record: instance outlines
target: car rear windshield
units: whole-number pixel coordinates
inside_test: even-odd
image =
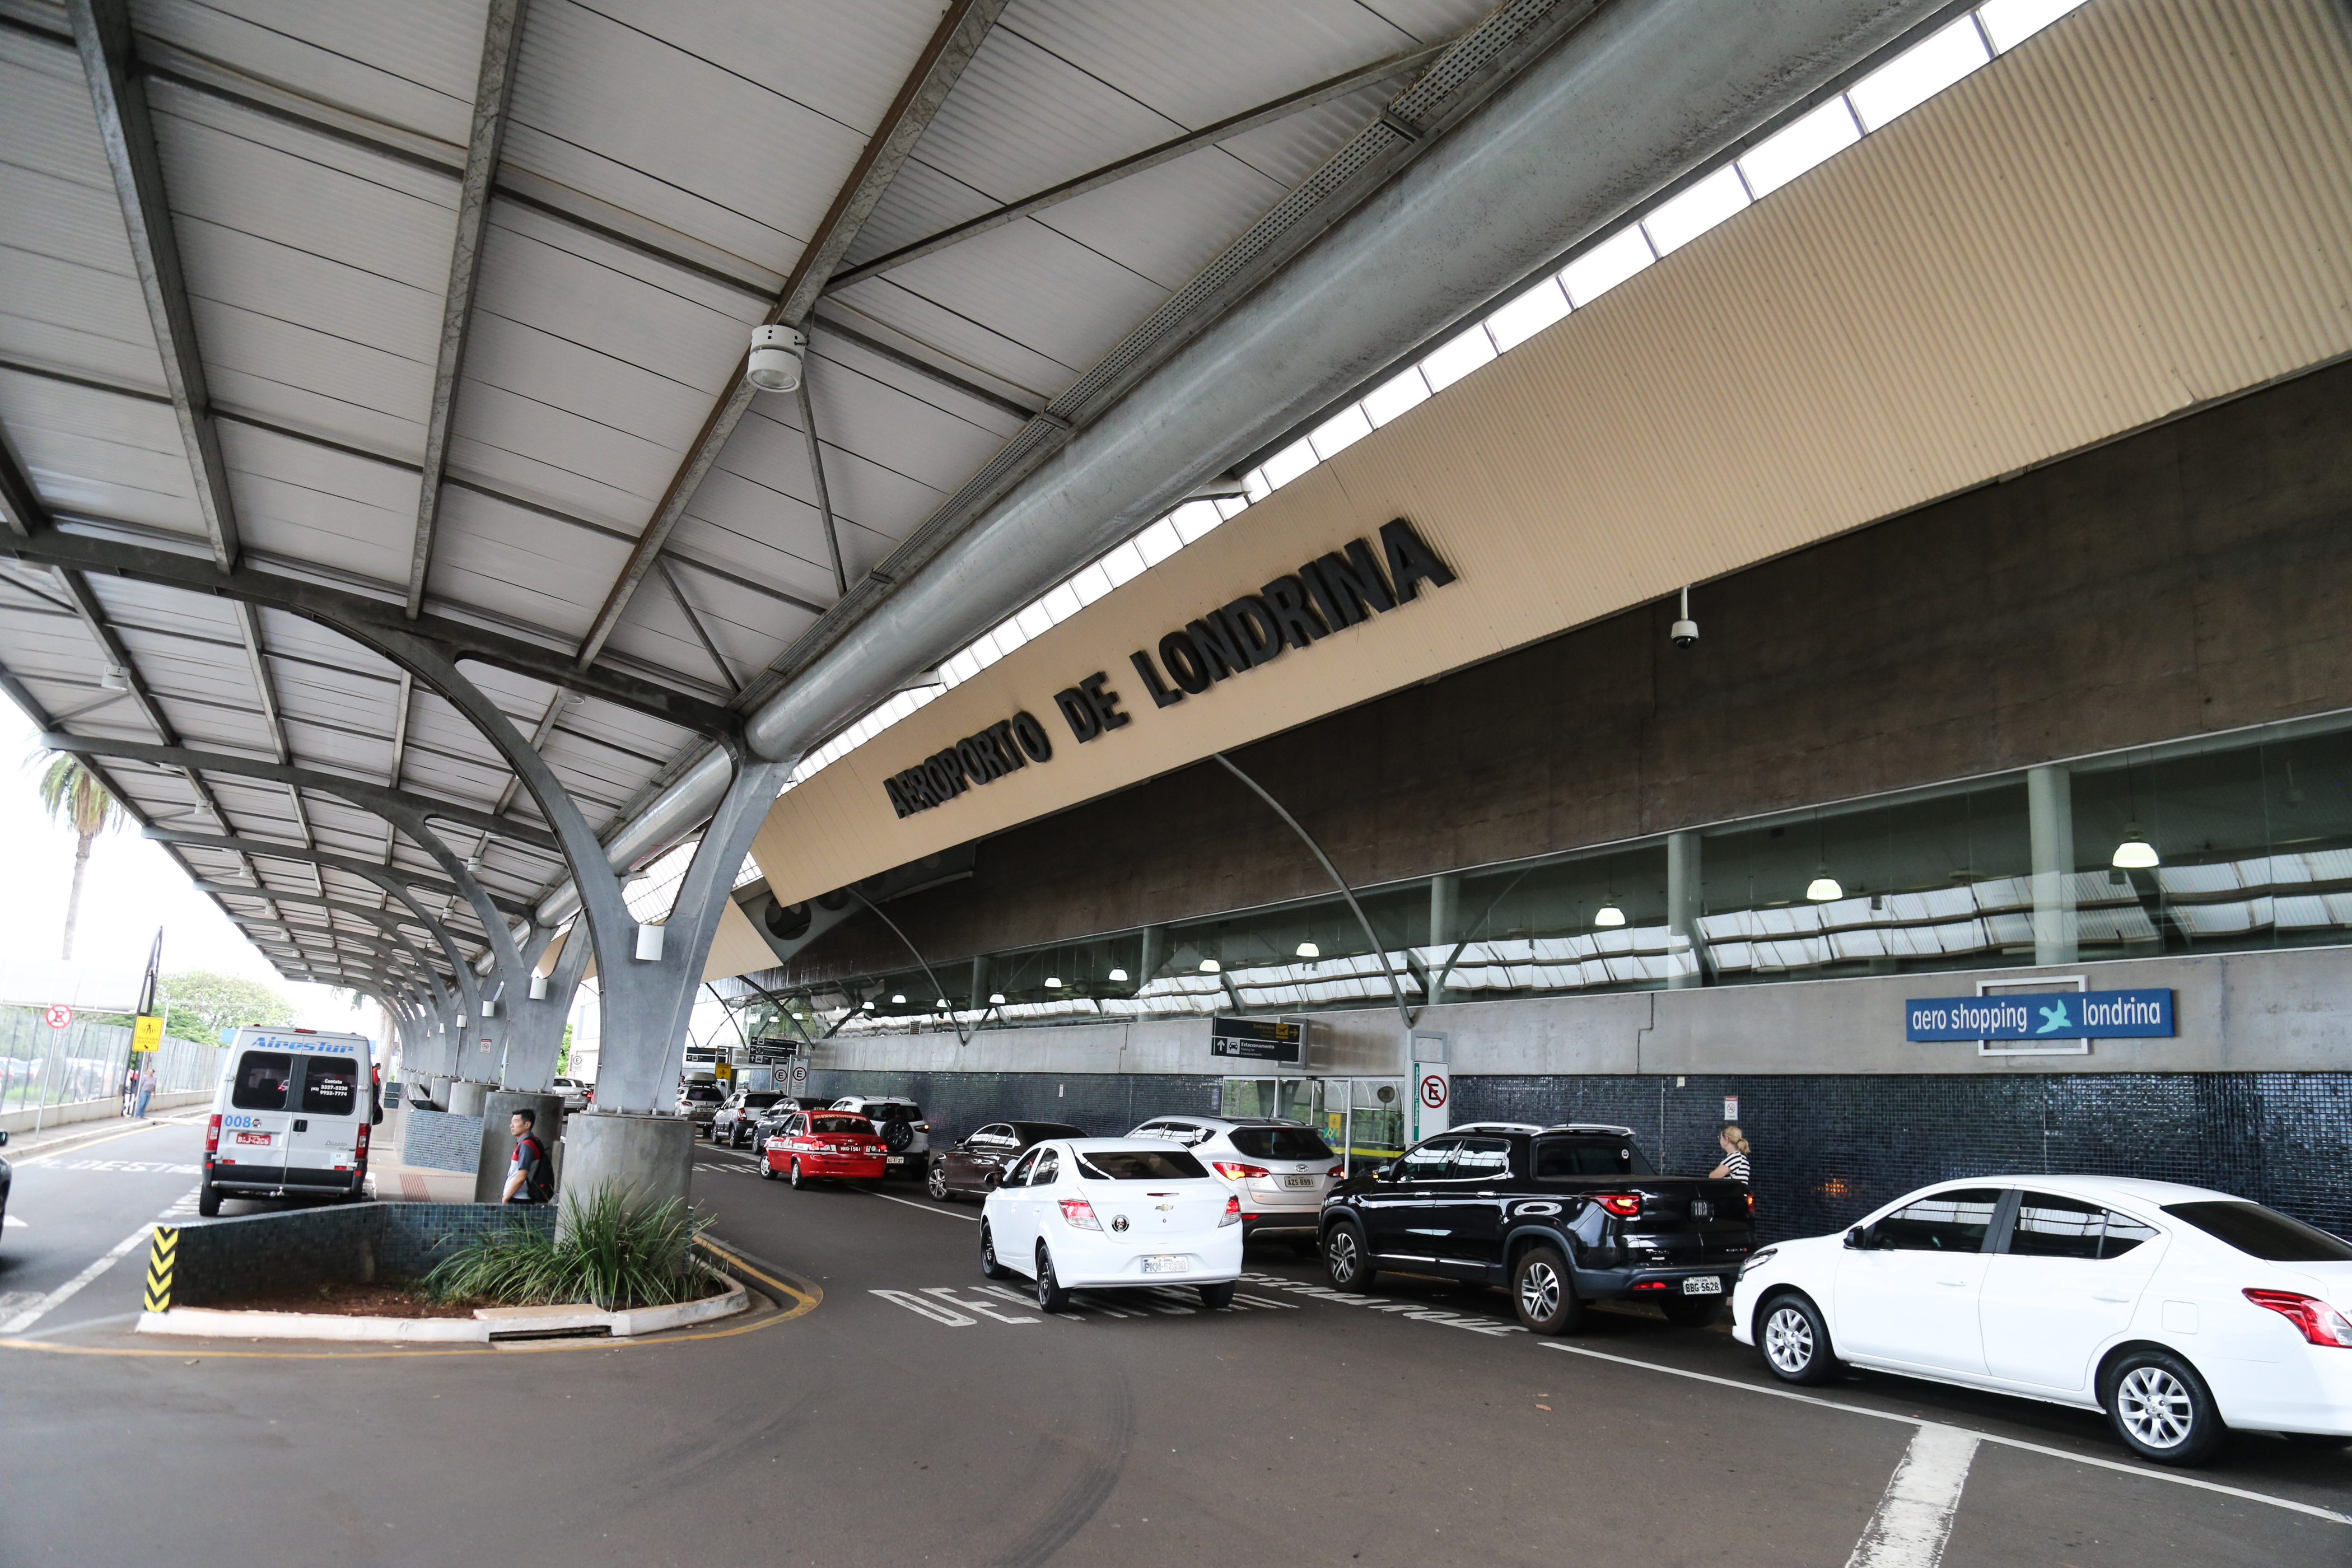
[[[690,1084],[684,1087],[684,1098],[694,1102],[716,1102],[725,1100],[724,1091],[716,1085],[703,1084]]]
[[[312,1057],[306,1060],[299,1108],[305,1115],[349,1115],[356,1103],[358,1071],[355,1062]]]
[[[744,1098],[745,1107],[751,1109],[763,1109],[772,1105],[782,1097],[778,1092],[754,1091],[746,1094]]]
[[[2269,1208],[2246,1201],[2209,1200],[2166,1205],[2164,1211],[2241,1251],[2263,1260],[2284,1262],[2352,1261],[2352,1244]]]
[[[1332,1151],[1313,1130],[1303,1128],[1244,1127],[1233,1130],[1229,1139],[1238,1152],[1250,1158],[1311,1161],[1333,1158]]]
[[[1534,1174],[1539,1179],[1654,1174],[1648,1160],[1629,1138],[1585,1135],[1538,1139],[1534,1149]]]
[[[1080,1175],[1089,1179],[1122,1181],[1169,1180],[1203,1178],[1208,1174],[1196,1157],[1180,1150],[1154,1151],[1083,1151],[1076,1155]]]
[[[241,1056],[232,1090],[231,1104],[236,1109],[249,1110],[284,1110],[287,1101],[293,1058],[287,1053],[249,1051]]]
[[[883,1102],[877,1102],[866,1108],[865,1114],[870,1118],[879,1120],[919,1121],[922,1119],[919,1108],[909,1104]]]
[[[838,1116],[813,1119],[811,1125],[812,1132],[822,1134],[872,1134],[873,1129],[870,1123],[861,1118]]]

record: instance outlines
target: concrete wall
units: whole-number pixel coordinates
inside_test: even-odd
[[[33,1130],[37,1122],[44,1130],[62,1125],[121,1117],[121,1097],[118,1094],[100,1099],[0,1113],[0,1128],[13,1134]],[[154,1094],[148,1104],[151,1116],[163,1111],[211,1101],[215,1090],[205,1089]]]
[[[173,1293],[173,1305],[200,1306],[299,1289],[324,1283],[417,1279],[464,1240],[517,1223],[549,1232],[556,1222],[552,1206],[499,1207],[421,1203],[368,1203],[250,1215],[188,1225],[181,1229]]]
[[[2352,365],[2338,365],[1697,588],[1692,603],[1704,639],[1688,652],[1667,644],[1668,603],[1619,616],[1243,749],[1236,757],[1301,819],[1352,882],[1367,883],[1572,847],[2344,707],[2352,679]],[[972,879],[892,902],[890,914],[933,962],[1331,891],[1316,863],[1262,804],[1209,763],[981,841]],[[872,919],[856,919],[811,947],[792,973],[814,980],[906,966],[907,952]]]

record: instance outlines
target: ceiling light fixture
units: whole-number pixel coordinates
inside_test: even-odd
[[[1806,889],[1805,897],[1811,901],[1823,902],[1840,900],[1844,896],[1843,888],[1837,880],[1830,875],[1828,867],[1824,863],[1817,867],[1816,875]]]
[[[903,994],[895,994],[890,997],[890,1001],[893,1005],[903,1005],[907,1000]]]
[[[770,392],[793,392],[800,386],[803,377],[803,356],[807,342],[806,333],[796,328],[775,323],[753,328],[747,363],[747,379],[759,390]]]
[[[1058,989],[1062,987],[1063,983],[1059,977],[1049,976],[1045,979],[1044,984],[1045,987],[1050,989]]]
[[[117,665],[110,665],[100,675],[99,684],[101,690],[122,691],[129,689],[129,678],[127,670]]]
[[[2116,848],[2111,858],[2111,867],[2123,869],[2145,869],[2157,868],[2161,864],[2159,853],[2146,837],[2139,824],[2136,822],[2127,825],[2122,840]]]
[[[1681,591],[1680,605],[1680,617],[1674,624],[1670,633],[1670,639],[1675,647],[1685,648],[1692,647],[1699,638],[1699,631],[1696,621],[1690,617],[1689,602],[1689,589],[1686,584]]]
[[[989,1002],[992,1005],[1003,1005],[1006,1000],[1004,994],[1000,992],[992,994],[989,998]]]
[[[1107,978],[1112,983],[1125,983],[1129,978],[1128,972],[1122,968],[1115,968],[1108,971]]]
[[[1312,942],[1303,942],[1296,948],[1296,956],[1305,959],[1318,959],[1320,955],[1318,945]]]
[[[1604,896],[1604,901],[1595,913],[1593,922],[1596,927],[1623,927],[1627,922],[1627,917],[1612,894]]]
[[[1221,973],[1222,966],[1218,960],[1212,958],[1202,958],[1199,964],[1199,972],[1205,973]]]

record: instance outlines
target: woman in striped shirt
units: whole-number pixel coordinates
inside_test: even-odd
[[[1727,1123],[1719,1130],[1718,1142],[1726,1155],[1724,1161],[1709,1173],[1711,1178],[1729,1178],[1752,1186],[1749,1154],[1750,1146],[1738,1124]]]

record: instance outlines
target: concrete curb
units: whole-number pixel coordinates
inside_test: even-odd
[[[494,1338],[576,1331],[603,1327],[614,1338],[636,1337],[736,1315],[751,1309],[750,1294],[740,1283],[730,1280],[726,1293],[675,1305],[610,1312],[588,1307],[483,1309],[472,1319],[416,1319],[185,1308],[141,1314],[138,1333],[197,1338],[489,1343]]]

